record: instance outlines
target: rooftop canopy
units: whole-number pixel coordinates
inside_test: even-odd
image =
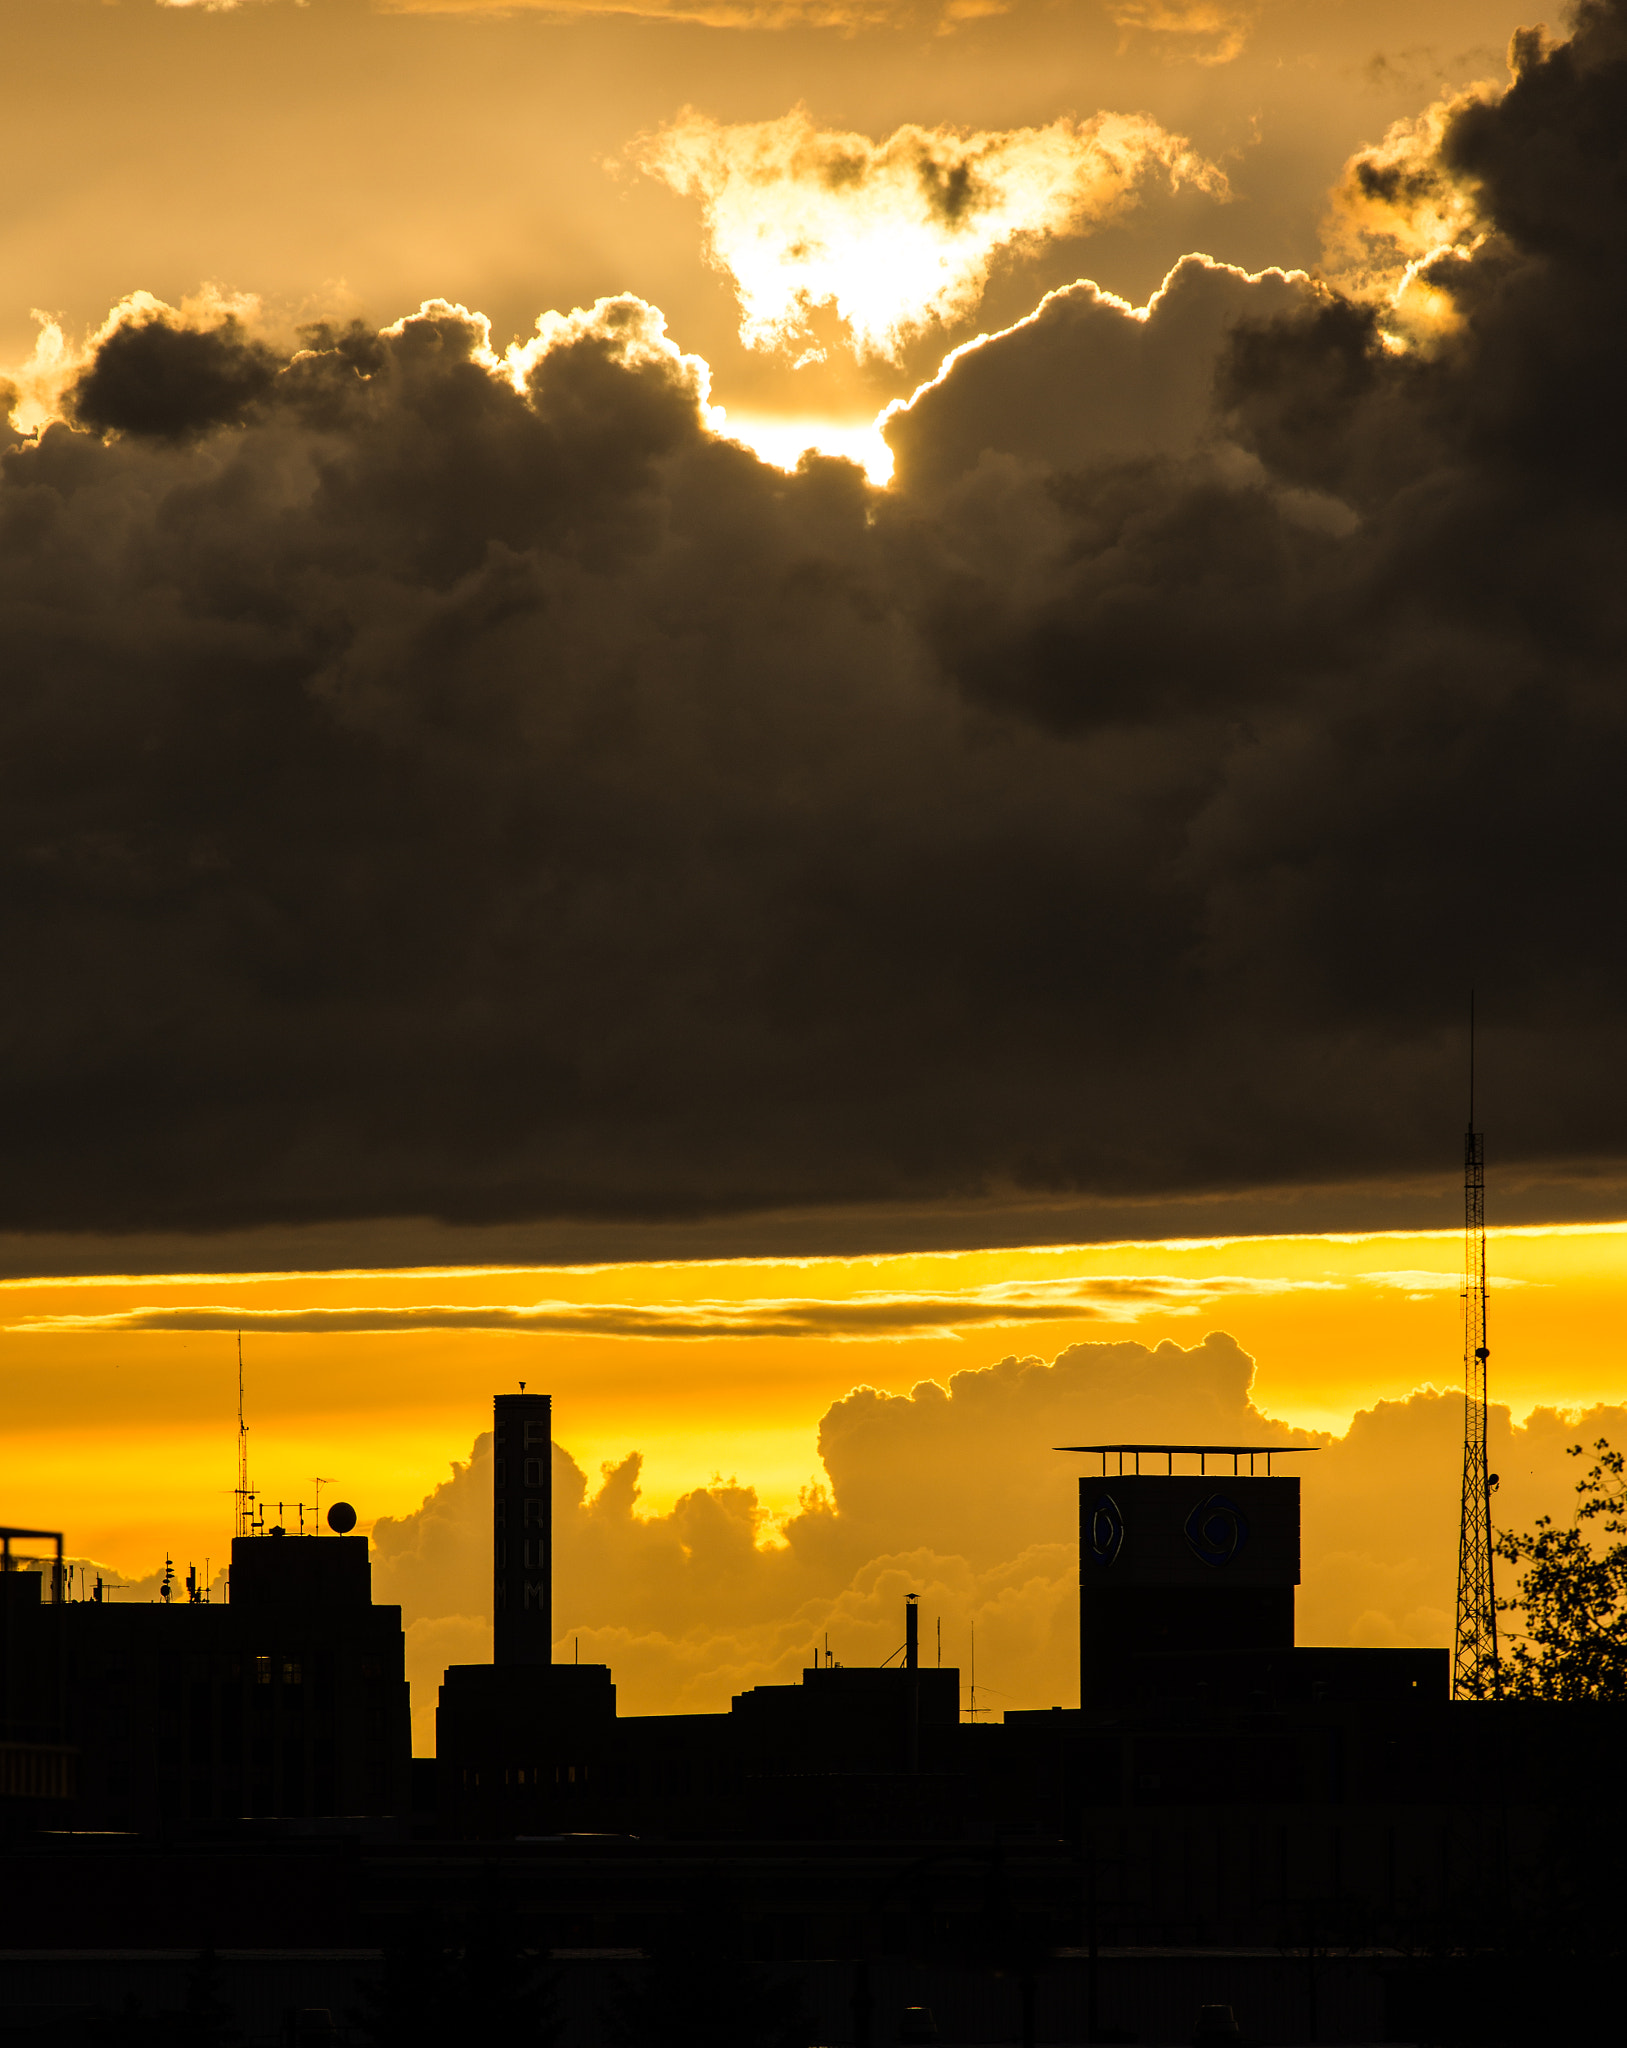
[[[1235,1476],[1240,1470],[1240,1461],[1246,1457],[1250,1474],[1255,1472],[1255,1458],[1264,1457],[1267,1477],[1271,1471],[1271,1460],[1274,1455],[1292,1455],[1319,1450],[1317,1445],[1289,1446],[1255,1446],[1184,1444],[1117,1443],[1053,1447],[1062,1453],[1099,1454],[1102,1458],[1102,1472],[1106,1473],[1108,1455],[1117,1455],[1119,1474],[1123,1475],[1125,1455],[1134,1455],[1134,1473],[1139,1474],[1141,1454],[1166,1457],[1166,1472],[1172,1474],[1174,1457],[1178,1455],[1198,1457],[1200,1473],[1205,1473],[1208,1456],[1231,1457]]]

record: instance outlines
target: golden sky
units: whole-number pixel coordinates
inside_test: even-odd
[[[1047,289],[1085,274],[1139,304],[1180,254],[1195,247],[1248,268],[1316,263],[1326,194],[1346,157],[1447,88],[1501,75],[1512,18],[1505,0],[1441,0],[1424,14],[1395,0],[1257,0],[1257,4],[1059,0],[996,5],[673,6],[596,7],[248,0],[240,6],[5,0],[9,64],[35,85],[9,108],[0,147],[6,190],[23,197],[0,222],[0,363],[22,361],[33,342],[32,307],[83,334],[134,290],[178,304],[204,286],[255,297],[282,323],[350,310],[381,323],[439,296],[487,313],[499,344],[529,333],[538,314],[629,289],[662,307],[679,345],[707,357],[734,424],[771,418],[860,427],[934,368],[946,344],[1022,316]],[[1190,145],[1189,175],[1137,183],[1133,204],[1113,205],[1099,174],[1071,199],[1006,196],[1005,242],[991,229],[988,291],[961,290],[955,316],[894,359],[743,346],[755,253],[728,231],[747,149],[787,120],[880,151],[918,134],[1055,138],[1062,123],[1131,120]],[[752,233],[796,234],[799,191],[765,179],[756,164]],[[735,164],[733,191],[697,173],[702,156]],[[730,252],[746,257],[747,305],[739,304]],[[813,316],[828,345],[841,323],[829,304]],[[1031,169],[1039,143],[998,145]],[[897,237],[888,274],[907,266]]]
[[[764,1507],[785,1514],[820,1471],[814,1437],[821,1414],[857,1383],[897,1392],[1014,1354],[1053,1357],[1070,1344],[1123,1337],[1188,1346],[1223,1328],[1256,1360],[1255,1406],[1296,1427],[1343,1432],[1356,1410],[1459,1383],[1461,1239],[1448,1232],[1131,1244],[836,1261],[671,1263],[542,1270],[462,1270],[5,1282],[0,1367],[8,1419],[4,1482],[11,1520],[65,1528],[72,1549],[140,1575],[165,1551],[200,1562],[227,1549],[235,1455],[236,1328],[243,1327],[252,1479],[271,1502],[313,1502],[316,1473],[371,1521],[412,1511],[489,1422],[489,1396],[523,1380],[555,1397],[555,1436],[588,1474],[636,1449],[644,1454],[644,1504],[655,1511],[720,1474],[756,1488]],[[1521,1419],[1535,1406],[1580,1409],[1627,1399],[1627,1374],[1617,1333],[1627,1318],[1627,1224],[1497,1232],[1492,1239],[1493,1394]]]
[[[380,1535],[380,1590],[407,1610],[421,1742],[437,1658],[482,1654],[478,1440],[497,1389],[548,1390],[573,1485],[559,1610],[643,1705],[720,1704],[733,1684],[793,1670],[817,1626],[880,1652],[911,1573],[1035,1705],[1066,1691],[1070,1508],[1043,1430],[1177,1426],[1186,1389],[1218,1425],[1322,1432],[1307,1473],[1307,1622],[1317,1640],[1443,1642],[1450,1601],[1461,1253],[1449,1176],[1471,975],[1494,982],[1480,1043],[1510,1162],[1492,1254],[1492,1377],[1511,1519],[1564,1508],[1566,1437],[1627,1403],[1618,969],[1599,944],[1620,869],[1615,566],[1561,522],[1620,495],[1588,398],[1618,377],[1613,340],[1542,269],[1566,253],[1585,296],[1606,120],[1564,111],[1594,84],[1533,44],[1511,74],[1507,0],[650,0],[644,6],[3,0],[11,90],[0,135],[0,357],[16,399],[3,470],[8,902],[8,1190],[0,1288],[0,1506],[130,1578],[227,1554],[242,1330],[253,1481],[273,1507],[344,1495]],[[925,1465],[942,1406],[974,1492],[985,1406],[991,1490],[962,1535]],[[221,1270],[219,1231],[325,1235],[322,1255]],[[552,1232],[550,1247],[423,1258],[401,1247],[427,1234]],[[1219,1210],[1254,1205],[1214,1236],[1105,1220],[1113,1205]],[[1080,1243],[1025,1243],[1012,1217],[1078,1199]],[[788,466],[810,441],[899,474],[753,464],[719,428]],[[873,1507],[893,1430],[912,1460],[908,1509]],[[1529,207],[1516,168],[1542,122],[1555,168]],[[1456,829],[1484,795],[1500,828],[1480,842]],[[792,1257],[774,1216],[824,1218]]]

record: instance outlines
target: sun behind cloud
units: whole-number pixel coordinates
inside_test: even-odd
[[[809,319],[818,308],[834,307],[857,358],[897,360],[908,342],[929,329],[973,314],[999,255],[1095,227],[1133,206],[1149,184],[1191,185],[1219,199],[1227,196],[1226,176],[1188,143],[1147,116],[1099,113],[1083,121],[1064,116],[1042,127],[973,132],[905,124],[877,142],[859,133],[820,129],[800,106],[775,120],[727,126],[690,108],[629,148],[640,170],[701,201],[708,257],[731,277],[741,306],[740,338],[752,349],[800,351],[802,361],[823,356]]]

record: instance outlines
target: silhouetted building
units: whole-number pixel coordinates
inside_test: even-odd
[[[1293,1649],[1295,1588],[1300,1580],[1300,1483],[1297,1478],[1253,1475],[1224,1468],[1260,1454],[1195,1446],[1090,1447],[1101,1457],[1102,1471],[1079,1480],[1081,1703],[1117,1698],[1133,1681],[1133,1660],[1148,1656]],[[1166,1472],[1142,1474],[1138,1469],[1142,1455],[1165,1460]],[[1191,1462],[1195,1469],[1175,1474],[1175,1458]],[[1125,1454],[1133,1454],[1134,1468],[1123,1471]],[[1119,1468],[1109,1472],[1110,1453]]]
[[[39,1574],[14,1574],[6,1588],[8,1700],[18,1684],[58,1675],[61,1735],[78,1753],[73,1826],[160,1832],[242,1818],[403,1814],[409,1805],[410,1727],[400,1608],[373,1605],[367,1539],[360,1537],[290,1537],[280,1532],[234,1539],[228,1602],[41,1602]]]
[[[1297,1648],[1298,1486],[1241,1469],[1248,1453],[1164,1449],[1161,1472],[1096,1471],[1081,1493],[1083,1703],[977,1725],[961,1717],[959,1672],[920,1668],[915,1600],[905,1600],[903,1661],[856,1669],[817,1657],[798,1682],[743,1690],[726,1713],[620,1717],[608,1667],[513,1660],[446,1671],[429,1803],[455,1850],[418,1828],[301,1821],[326,1809],[370,1813],[407,1749],[399,1615],[370,1605],[365,1546],[269,1536],[236,1546],[231,1605],[54,1606],[37,1572],[6,1588],[0,1690],[9,1728],[83,1744],[85,1803],[35,1807],[32,1837],[11,1825],[0,2002],[40,2047],[199,2033],[219,1982],[249,2048],[329,2038],[312,2016],[370,2010],[406,2032],[513,2030],[517,1986],[542,1956],[528,2027],[562,2026],[562,2048],[598,2048],[689,1986],[799,1986],[824,2040],[905,2039],[905,2010],[930,2005],[943,2040],[1190,2039],[1199,2007],[1227,2002],[1255,2041],[1547,2038],[1566,2015],[1554,1985],[1587,1979],[1597,2033],[1614,2014],[1622,1710],[1449,1702],[1446,1651]],[[501,1479],[493,1548],[524,1523],[524,1465]],[[506,1565],[522,1622],[549,1611],[522,1587],[537,1550]],[[504,1457],[543,1455],[500,1410]],[[223,1822],[240,1813],[292,1815],[290,1825],[246,1830]],[[63,1829],[140,1827],[147,1840]],[[176,1939],[219,1954],[178,1960]]]
[[[1095,1451],[1114,1466],[1081,1481],[1081,1706],[1008,1714],[996,1727],[962,1720],[958,1671],[919,1669],[915,1600],[906,1601],[903,1663],[865,1670],[817,1663],[794,1685],[759,1686],[737,1695],[727,1714],[618,1717],[609,1670],[469,1668],[447,1672],[440,1712],[443,1826],[464,1838],[598,1834],[695,1842],[905,1842],[948,1846],[991,1840],[1066,1843],[1087,1894],[1082,1936],[1138,1943],[1352,1939],[1390,1914],[1437,1911],[1454,1868],[1483,1854],[1478,1814],[1448,1813],[1442,1796],[1453,1737],[1445,1650],[1298,1650],[1293,1609],[1300,1569],[1299,1480],[1246,1470],[1247,1450],[1161,1446],[1155,1472],[1136,1472],[1134,1446]]]
[[[65,1738],[64,1679],[61,1637],[40,1616],[42,1597],[60,1602],[63,1584],[61,1533],[0,1528],[0,1832],[7,1833],[60,1821],[75,1790],[77,1754]],[[14,1542],[44,1540],[55,1546],[51,1559],[14,1552]]]
[[[522,1392],[494,1397],[493,1520],[492,1524],[494,1663],[448,1667],[444,1674],[437,1709],[436,1780],[442,1823],[453,1834],[548,1830],[568,1822],[603,1786],[606,1730],[615,1726],[615,1692],[608,1667],[552,1664],[551,1398]]]
[[[494,1397],[493,1592],[494,1660],[499,1666],[551,1664],[552,1658],[551,1397],[521,1392]]]
[[[602,2044],[602,2018],[670,1993],[674,1956],[710,1983],[766,1967],[804,1986],[834,2039],[898,2039],[903,2007],[931,2005],[944,2039],[1182,2039],[1200,2004],[1229,2001],[1256,2040],[1493,2038],[1524,1995],[1522,2038],[1540,2039],[1557,1956],[1614,1957],[1612,1866],[1620,1836],[1619,1709],[1450,1703],[1446,1652],[1297,1648],[1298,1487],[1166,1448],[1162,1472],[1094,1474],[1081,1497],[1085,1702],[977,1725],[961,1717],[959,1673],[919,1667],[915,1600],[905,1601],[903,1661],[856,1669],[817,1657],[798,1682],[743,1690],[726,1713],[619,1717],[609,1668],[516,1661],[449,1669],[440,1693],[437,1813],[456,1850],[402,1827],[361,1847],[300,1817],[381,1810],[376,1787],[406,1760],[399,1615],[370,1605],[365,1546],[268,1536],[238,1544],[230,1605],[53,1606],[38,1573],[7,1589],[2,1689],[8,1724],[83,1744],[86,1800],[8,1853],[8,1959],[0,1997],[45,2012],[71,1981],[80,2032],[33,2028],[38,2040],[124,2038],[138,1991],[126,1952],[213,1941],[249,2041],[267,2043],[267,2002],[340,2012],[376,2000],[382,1970],[391,2011],[550,1951],[567,2043]],[[292,1815],[294,1825],[249,1831],[222,1823],[237,1813]],[[96,1953],[60,1971],[46,1951],[77,1942]],[[139,1827],[149,1840],[59,1831]],[[1467,2032],[1463,1996],[1486,1991]]]
[[[467,1836],[558,1832],[579,1824],[603,1793],[609,1748],[616,1725],[615,1689],[607,1665],[491,1665],[450,1666],[443,1675],[436,1718],[436,1763],[442,1821],[450,1833]]]

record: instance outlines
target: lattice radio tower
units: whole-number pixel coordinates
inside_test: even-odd
[[[1474,1126],[1474,1023],[1471,997],[1469,1118],[1465,1139],[1464,1340],[1465,1420],[1453,1681],[1454,1699],[1487,1699],[1499,1696],[1500,1684],[1494,1596],[1490,1496],[1498,1481],[1488,1470],[1487,1437],[1488,1357],[1483,1137]]]
[[[240,1330],[237,1335],[238,1391],[238,1457],[237,1484],[234,1490],[235,1504],[235,1534],[245,1536],[252,1534],[254,1493],[249,1483],[248,1468],[248,1429],[244,1417],[244,1374]]]

